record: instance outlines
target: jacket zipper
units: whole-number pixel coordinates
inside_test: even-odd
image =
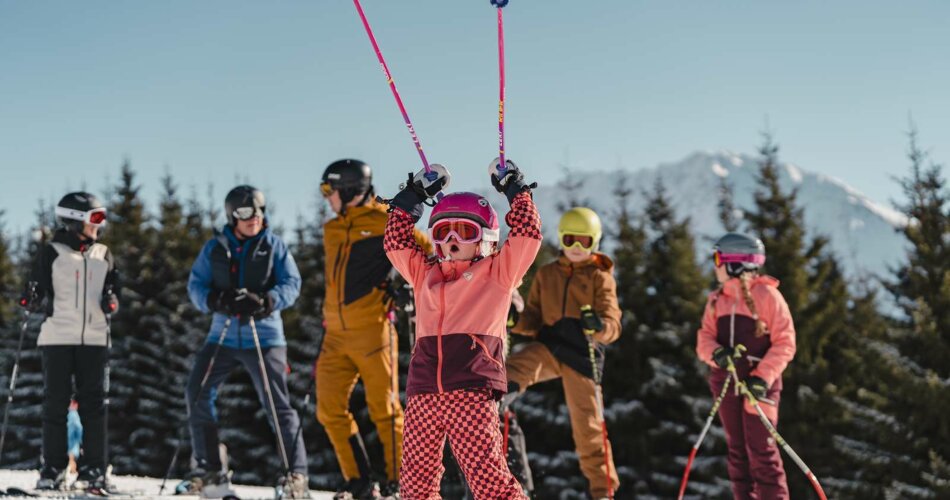
[[[88,272],[87,267],[87,256],[83,251],[82,255],[83,259],[83,291],[83,311],[82,320],[83,324],[81,334],[81,345],[85,345],[84,338],[85,328],[86,324],[87,306],[87,281],[86,276]],[[78,278],[77,280],[77,294],[78,292]]]
[[[443,273],[443,279],[440,285],[440,312],[437,336],[437,372],[436,376],[438,392],[443,393],[444,391],[442,383],[442,369],[443,361],[442,346],[443,324],[445,313],[445,289],[446,281]]]
[[[732,303],[732,309],[730,319],[730,347],[735,347],[735,323],[736,303]]]
[[[472,345],[471,350],[475,350],[477,346],[481,346],[482,349],[490,361],[497,365],[501,367],[503,363],[500,362],[491,355],[490,351],[485,343],[479,339],[473,334],[468,334],[472,339]]]
[[[566,308],[568,297],[569,287],[571,280],[573,276],[573,266],[568,268],[568,276],[565,284],[563,296],[561,317],[566,317]]]
[[[344,287],[340,276],[343,272],[343,268],[342,263],[348,260],[343,258],[343,256],[348,250],[350,238],[350,233],[353,224],[351,220],[347,226],[345,243],[341,247],[337,257],[336,272],[337,276],[336,277],[338,297],[338,306],[340,321],[344,331],[346,327],[343,311],[344,291]]]

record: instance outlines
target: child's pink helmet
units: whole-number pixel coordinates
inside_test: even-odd
[[[486,197],[470,192],[458,192],[444,196],[433,209],[429,219],[428,226],[431,236],[431,231],[436,222],[440,220],[453,218],[470,220],[478,224],[482,229],[481,233],[480,256],[486,256],[491,254],[500,239],[499,223],[497,214]],[[439,256],[444,257],[441,252],[436,245]]]

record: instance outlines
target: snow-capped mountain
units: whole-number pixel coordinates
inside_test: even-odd
[[[710,251],[711,241],[724,231],[719,220],[717,204],[720,180],[724,178],[733,187],[735,204],[738,209],[752,209],[759,161],[757,157],[726,152],[696,152],[678,162],[661,164],[655,168],[627,171],[573,172],[585,180],[582,187],[559,186],[554,179],[542,179],[536,198],[544,223],[546,237],[556,238],[556,225],[560,212],[557,205],[573,201],[586,203],[600,213],[606,226],[617,209],[616,188],[622,175],[626,180],[626,187],[631,189],[629,208],[635,213],[641,213],[646,197],[644,192],[651,192],[658,175],[662,180],[679,218],[689,216],[696,237],[700,257]],[[906,224],[906,218],[897,211],[871,200],[842,182],[820,174],[806,171],[792,164],[782,163],[779,170],[783,192],[798,189],[798,205],[803,208],[808,238],[820,234],[829,238],[831,246],[850,276],[884,275],[905,253],[904,237],[896,230]]]

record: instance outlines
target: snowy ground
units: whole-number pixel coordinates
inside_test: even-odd
[[[165,489],[166,495],[159,496],[158,492],[161,484],[161,478],[156,478],[129,476],[117,476],[112,479],[119,490],[141,493],[141,498],[169,498],[183,500],[197,498],[197,496],[177,496],[171,495],[178,480],[169,480]],[[0,490],[13,487],[29,490],[33,488],[39,476],[36,470],[12,470],[0,469]],[[234,487],[238,495],[242,500],[251,499],[269,500],[274,498],[274,490],[268,487],[235,485]],[[332,498],[332,493],[311,491],[311,498],[318,500],[328,500]],[[64,494],[63,498],[67,498]]]

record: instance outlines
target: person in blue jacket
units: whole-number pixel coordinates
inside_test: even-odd
[[[274,427],[250,324],[253,317],[263,354],[264,364],[276,410],[277,418],[290,468],[288,476],[282,477],[284,493],[291,498],[303,498],[307,493],[308,482],[305,449],[298,416],[290,404],[286,380],[287,366],[287,350],[280,310],[291,307],[299,295],[301,279],[297,266],[285,243],[267,227],[265,198],[262,192],[250,186],[240,185],[231,190],[225,199],[225,213],[229,223],[203,247],[192,268],[188,284],[190,300],[201,311],[214,315],[206,343],[197,354],[186,388],[186,400],[194,457],[199,467],[189,475],[194,490],[200,490],[205,497],[224,496],[231,493],[229,472],[223,469],[219,455],[218,423],[215,402],[218,389],[235,367],[242,366],[250,376],[259,398],[264,405],[270,424]],[[211,370],[202,388],[202,382],[210,364]]]

